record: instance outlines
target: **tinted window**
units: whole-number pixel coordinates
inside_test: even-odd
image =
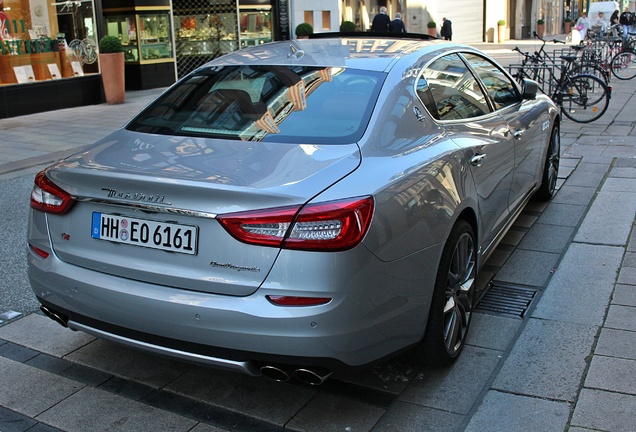
[[[463,54],[475,71],[485,86],[488,93],[494,102],[496,109],[500,109],[504,107],[518,102],[521,98],[517,91],[517,87],[503,72],[500,68],[485,58],[472,54]]]
[[[430,113],[435,117],[442,120],[450,120],[465,119],[480,116],[491,112],[486,97],[474,76],[456,53],[441,58],[435,61],[423,71],[420,80],[424,79],[430,91],[437,113]],[[418,92],[424,87],[423,83],[417,83]],[[424,101],[426,107],[430,110],[428,102]]]
[[[367,125],[384,77],[382,73],[336,68],[268,66],[233,66],[229,67],[205,68],[189,76],[157,100],[133,120],[127,129],[141,132],[172,135],[197,136],[258,141],[270,141],[304,143],[347,143],[359,140]]]

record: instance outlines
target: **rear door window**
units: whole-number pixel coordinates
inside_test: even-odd
[[[466,53],[462,54],[470,64],[483,83],[497,110],[503,108],[521,101],[521,96],[518,91],[516,84],[496,65],[487,59],[478,55]]]
[[[475,77],[460,57],[456,54],[451,54],[436,60],[424,69],[416,85],[417,90],[423,102],[433,117],[442,120],[456,120],[467,119],[481,116],[491,112],[486,96]],[[431,97],[433,103],[425,99]]]

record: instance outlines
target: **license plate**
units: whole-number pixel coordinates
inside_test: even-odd
[[[197,253],[198,228],[194,226],[183,225],[174,223],[162,222],[112,215],[95,212],[92,215],[92,225],[91,234],[92,238],[156,249],[193,255]]]

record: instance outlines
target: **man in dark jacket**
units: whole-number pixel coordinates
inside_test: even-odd
[[[396,13],[395,18],[390,24],[390,29],[391,33],[405,33],[407,32],[405,28],[404,22],[402,21],[402,17],[401,13]]]
[[[443,19],[443,23],[441,27],[440,35],[441,35],[443,39],[448,40],[452,40],[452,22],[444,17]]]
[[[623,32],[623,38],[626,39],[632,30],[634,23],[634,15],[628,10],[630,9],[626,7],[624,11],[620,16],[619,21],[622,26]]]
[[[371,28],[371,32],[382,33],[389,33],[389,27],[391,22],[390,18],[387,14],[387,7],[380,7],[380,13],[375,16],[372,23]]]

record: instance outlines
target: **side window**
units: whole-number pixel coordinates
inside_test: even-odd
[[[417,81],[416,88],[416,92],[421,101],[425,107],[429,112],[435,119],[440,120],[439,114],[437,108],[435,101],[433,98],[431,89],[426,79],[422,76],[420,76]]]
[[[485,86],[489,95],[493,101],[497,110],[519,102],[521,98],[513,81],[508,78],[497,66],[485,58],[472,54],[463,54],[475,71]]]
[[[437,112],[430,112],[434,117],[441,120],[455,120],[472,118],[486,114],[491,111],[487,102],[486,97],[474,76],[457,54],[451,54],[436,60],[423,71],[418,83],[418,95],[421,86],[419,81],[424,80],[427,84]],[[429,106],[423,98],[423,104],[430,110]]]

